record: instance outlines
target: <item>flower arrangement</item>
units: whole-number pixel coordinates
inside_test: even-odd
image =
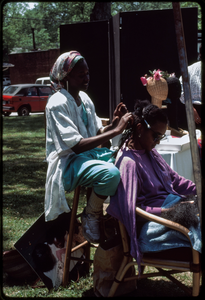
[[[146,86],[149,79],[153,79],[157,81],[161,79],[159,78],[163,78],[166,79],[170,77],[175,77],[175,73],[170,74],[166,71],[161,71],[160,69],[156,70],[156,68],[154,71],[150,71],[149,69],[149,71],[151,75],[151,76],[147,77],[149,76],[146,74],[142,77],[140,78],[143,85]]]

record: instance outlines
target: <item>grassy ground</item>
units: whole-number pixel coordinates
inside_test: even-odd
[[[3,145],[2,149],[3,171],[3,180],[2,184],[3,190],[2,221],[2,247],[3,251],[14,249],[15,243],[44,211],[44,191],[47,164],[43,161],[45,157],[45,142],[44,119],[44,115],[32,115],[28,117],[3,117]],[[33,283],[26,278],[22,281],[13,280],[6,275],[8,274],[3,274],[3,284],[1,293],[3,298],[6,296],[14,298],[19,297],[56,297],[60,298],[81,297],[94,297],[92,276],[93,266],[91,266],[90,273],[86,276],[80,278],[79,282],[71,282],[66,288],[60,287],[57,291],[49,293],[46,287],[32,288]],[[127,295],[128,297],[139,296],[145,297],[147,296],[154,297],[159,296],[184,297],[187,295],[174,284],[163,277],[139,280],[137,290]],[[187,286],[191,286],[192,282],[192,277],[190,273],[182,273],[177,275]],[[85,202],[85,191],[82,190],[79,208],[81,212]],[[72,199],[73,193],[71,193],[66,196],[69,203]],[[91,253],[91,259],[94,257],[94,248]]]

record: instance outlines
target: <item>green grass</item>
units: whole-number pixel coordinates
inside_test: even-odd
[[[14,244],[36,220],[44,212],[44,199],[47,164],[43,161],[45,157],[45,140],[44,119],[44,115],[32,115],[28,117],[3,117],[3,145],[2,150],[3,180],[2,185],[3,191],[2,214],[2,251],[14,249]],[[61,287],[56,291],[49,293],[46,287],[34,288],[30,286],[34,283],[29,281],[25,278],[24,282],[19,282],[10,278],[4,273],[3,278],[2,297],[8,296],[12,298],[31,297],[53,297],[64,298],[93,297],[93,282],[92,278],[93,266],[91,266],[89,275],[80,278],[79,282],[71,282],[66,288]],[[184,297],[187,295],[174,284],[164,277],[144,279],[139,281],[137,290],[127,296],[129,297],[136,296],[152,296],[150,297],[163,296]],[[175,276],[181,278],[187,286],[191,286],[192,281],[192,277],[190,273],[183,273]],[[85,204],[85,190],[81,189],[79,212],[81,212]],[[69,204],[72,200],[73,192],[66,196]],[[93,259],[95,250],[91,249],[91,259]],[[157,271],[152,268],[148,268],[147,271]]]

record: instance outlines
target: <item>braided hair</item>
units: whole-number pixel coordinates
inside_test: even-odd
[[[146,100],[136,100],[136,103],[135,103],[133,115],[134,119],[132,126],[124,131],[121,138],[119,142],[119,149],[121,148],[125,141],[131,137],[133,134],[134,138],[136,136],[136,132],[137,124],[140,123],[144,126],[147,127],[146,123],[144,122],[144,118],[150,125],[150,126],[154,125],[157,122],[161,122],[165,124],[168,122],[167,117],[159,107],[150,103],[150,101]],[[116,153],[115,157],[117,155],[117,151]]]

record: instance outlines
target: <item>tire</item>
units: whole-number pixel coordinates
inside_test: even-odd
[[[3,114],[6,118],[6,116],[10,116],[11,112],[3,112]]]
[[[23,106],[19,108],[18,112],[18,116],[29,116],[30,111],[28,107],[27,106]]]

